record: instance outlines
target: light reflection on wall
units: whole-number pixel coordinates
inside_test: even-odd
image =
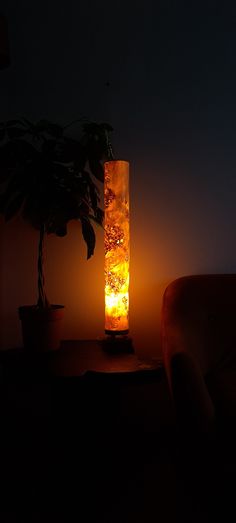
[[[180,189],[178,187],[180,176],[174,169],[165,172],[159,165],[153,173],[146,163],[132,157],[132,181],[130,193],[130,245],[131,249],[130,262],[130,300],[129,325],[135,351],[144,356],[160,356],[160,317],[163,292],[170,281],[177,277],[193,273],[234,271],[234,244],[233,240],[235,232],[234,207],[216,209],[220,204],[216,198],[211,198],[213,189],[209,185],[209,193],[203,193],[203,187],[198,178],[185,177]],[[46,281],[48,294],[52,302],[66,305],[63,339],[95,339],[104,335],[104,236],[102,227],[96,227],[96,247],[94,256],[87,262],[86,257],[86,246],[82,238],[79,222],[73,221],[68,226],[68,235],[63,239],[50,234],[46,241]],[[1,322],[0,345],[2,349],[21,346],[20,327],[17,312],[18,305],[35,303],[37,278],[37,233],[25,222],[18,218],[6,224],[0,219],[0,318]],[[103,190],[102,183],[100,189],[101,194]]]

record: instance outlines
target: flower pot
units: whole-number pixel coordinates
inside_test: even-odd
[[[44,352],[59,349],[61,340],[62,326],[62,322],[64,315],[64,306],[60,305],[52,305],[47,308],[40,308],[36,306],[21,306],[18,310],[22,328],[22,333],[24,348],[28,350],[32,350],[40,352]]]

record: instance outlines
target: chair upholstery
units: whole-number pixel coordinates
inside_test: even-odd
[[[232,420],[236,417],[236,275],[216,274],[207,275],[186,276],[175,280],[166,288],[163,299],[162,314],[162,325],[161,329],[163,358],[171,393],[176,410],[177,418],[180,424],[196,430],[209,431],[218,418]]]

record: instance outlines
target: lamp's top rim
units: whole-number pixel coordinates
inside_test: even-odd
[[[124,163],[128,164],[131,163],[127,160],[119,159],[111,159],[113,160],[109,160],[105,162],[104,161],[104,166],[105,164],[114,163]]]

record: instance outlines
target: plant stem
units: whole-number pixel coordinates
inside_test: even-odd
[[[44,243],[45,229],[45,225],[43,224],[40,228],[40,232],[38,248],[38,301],[37,305],[42,308],[49,307],[49,304],[45,291],[44,266]]]
[[[106,144],[107,150],[108,160],[114,160],[114,155],[111,143],[109,137],[108,131],[105,131],[106,135]]]

